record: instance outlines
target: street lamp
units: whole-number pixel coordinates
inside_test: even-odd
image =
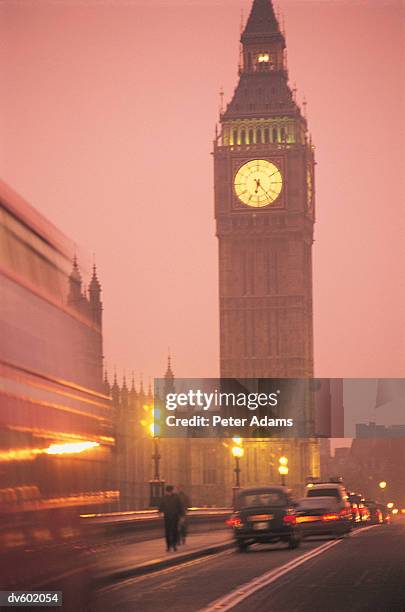
[[[394,507],[394,503],[393,502],[389,502],[388,504],[387,502],[387,507],[388,509],[392,509]]]
[[[141,424],[145,427],[148,434],[152,439],[153,449],[152,455],[153,471],[153,477],[150,481],[150,507],[155,507],[159,506],[160,501],[164,494],[164,489],[165,481],[161,479],[160,470],[160,461],[161,457],[160,450],[160,441],[159,437],[161,432],[160,417],[161,419],[161,412],[159,408],[146,405],[143,407],[146,414],[147,418],[141,421]]]
[[[236,498],[240,488],[241,488],[240,479],[240,475],[241,471],[240,466],[240,460],[244,455],[244,450],[242,446],[243,440],[240,438],[233,438],[234,444],[232,448],[232,454],[235,460],[235,466],[234,470],[235,474],[235,485],[233,488],[233,504],[235,507]]]
[[[379,488],[381,489],[383,496],[383,501],[385,504],[385,498],[386,500],[385,494],[385,490],[387,486],[387,482],[383,480],[379,482]]]
[[[281,477],[281,484],[282,486],[286,486],[286,476],[287,476],[289,472],[288,463],[288,458],[284,456],[283,456],[279,458],[279,464],[278,471]]]

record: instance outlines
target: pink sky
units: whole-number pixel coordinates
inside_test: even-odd
[[[105,356],[110,370],[143,372],[145,378],[163,373],[168,345],[172,350],[176,374],[184,376],[216,375],[218,368],[217,255],[213,216],[213,179],[211,151],[221,85],[228,101],[236,84],[240,12],[249,10],[251,0],[135,0],[87,1],[3,0],[0,6],[0,154],[1,176],[88,252],[95,252],[104,292]],[[318,376],[375,377],[405,377],[404,72],[404,4],[399,0],[339,1],[279,0],[285,18],[291,82],[297,82],[299,96],[307,95],[310,126],[317,149],[317,223],[314,250],[314,285],[316,372]]]

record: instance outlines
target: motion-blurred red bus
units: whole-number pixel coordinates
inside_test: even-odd
[[[79,513],[113,510],[118,493],[114,490],[112,472],[114,445],[110,400],[102,391],[102,344],[100,286],[94,270],[88,294],[83,289],[81,271],[76,261],[72,270],[74,247],[62,234],[4,183],[0,181],[0,540],[1,588],[19,588],[27,590],[51,584],[60,589],[66,584],[70,585],[64,598],[77,597],[83,582],[79,558],[86,550],[80,530]]]

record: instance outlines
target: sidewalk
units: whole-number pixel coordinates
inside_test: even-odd
[[[171,551],[166,553],[166,544],[162,534],[163,538],[129,544],[124,544],[109,551],[105,551],[99,554],[95,564],[96,580],[101,583],[108,583],[147,573],[168,567],[208,554],[213,554],[234,546],[231,529],[227,529],[205,533],[190,534],[185,545],[179,546],[177,552]]]

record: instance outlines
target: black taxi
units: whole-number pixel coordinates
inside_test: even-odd
[[[301,526],[297,523],[296,510],[296,504],[293,499],[290,490],[282,486],[264,486],[260,487],[242,489],[237,495],[234,512],[227,523],[232,529],[239,551],[243,552],[247,550],[248,546],[255,543],[270,543],[285,542],[291,549],[299,547],[301,541]]]

